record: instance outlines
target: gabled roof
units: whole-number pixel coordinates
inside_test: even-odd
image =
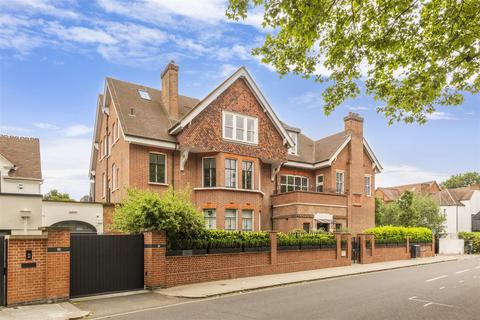
[[[456,201],[463,201],[470,200],[474,193],[474,190],[469,186],[466,187],[454,188],[448,190],[452,196]]]
[[[172,118],[163,103],[161,90],[111,78],[106,78],[106,85],[112,96],[114,106],[119,116],[123,133],[128,136],[140,137],[150,139],[172,142],[176,142],[176,138],[169,133],[168,129],[179,120]],[[179,95],[179,104],[180,118],[190,112],[199,100],[195,98]],[[139,89],[148,92],[151,100],[142,99],[139,94]],[[130,114],[133,108],[133,115]]]
[[[394,201],[399,199],[401,195],[401,193],[396,189],[388,188],[384,188],[380,187],[376,189],[379,190],[384,194],[384,200]]]
[[[448,189],[445,189],[433,194],[433,196],[438,202],[440,206],[464,206],[461,202],[457,201],[451,194]]]
[[[0,135],[0,154],[12,164],[16,168],[9,171],[8,176],[14,178],[37,179],[42,180],[40,153],[40,144],[38,138],[20,137],[16,136]]]
[[[237,80],[243,78],[254,94],[268,116],[272,121],[275,127],[279,133],[288,144],[290,146],[295,145],[292,139],[288,134],[282,123],[264,96],[256,83],[250,74],[244,66],[242,66],[202,100],[191,110],[176,124],[170,129],[169,133],[173,135],[178,133],[191,122],[208,106]]]

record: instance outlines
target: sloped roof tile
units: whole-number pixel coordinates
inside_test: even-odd
[[[15,166],[16,166],[16,170],[11,170],[8,174],[8,176],[13,177],[37,179],[42,179],[40,153],[40,144],[38,138],[18,137],[16,136],[0,135],[0,154]]]

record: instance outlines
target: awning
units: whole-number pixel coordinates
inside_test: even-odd
[[[331,214],[325,213],[317,213],[315,214],[314,215],[314,219],[316,222],[325,223],[333,223],[333,217]]]

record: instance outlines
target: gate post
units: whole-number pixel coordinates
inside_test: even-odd
[[[69,229],[57,228],[48,228],[47,231],[48,235],[47,244],[46,267],[46,299],[50,301],[68,300],[70,291],[70,233]]]
[[[270,247],[270,264],[273,265],[277,265],[277,232],[275,231],[271,231],[270,233],[269,231]]]
[[[366,251],[366,235],[362,234],[357,234],[357,235],[359,238],[360,244],[360,248],[359,263],[363,264],[365,263]]]
[[[144,237],[144,284],[147,289],[151,289],[159,287],[166,287],[166,235],[164,231],[149,231],[143,233]]]

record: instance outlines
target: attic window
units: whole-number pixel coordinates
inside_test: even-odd
[[[147,91],[139,89],[138,92],[141,98],[147,100],[151,100],[149,93]]]

